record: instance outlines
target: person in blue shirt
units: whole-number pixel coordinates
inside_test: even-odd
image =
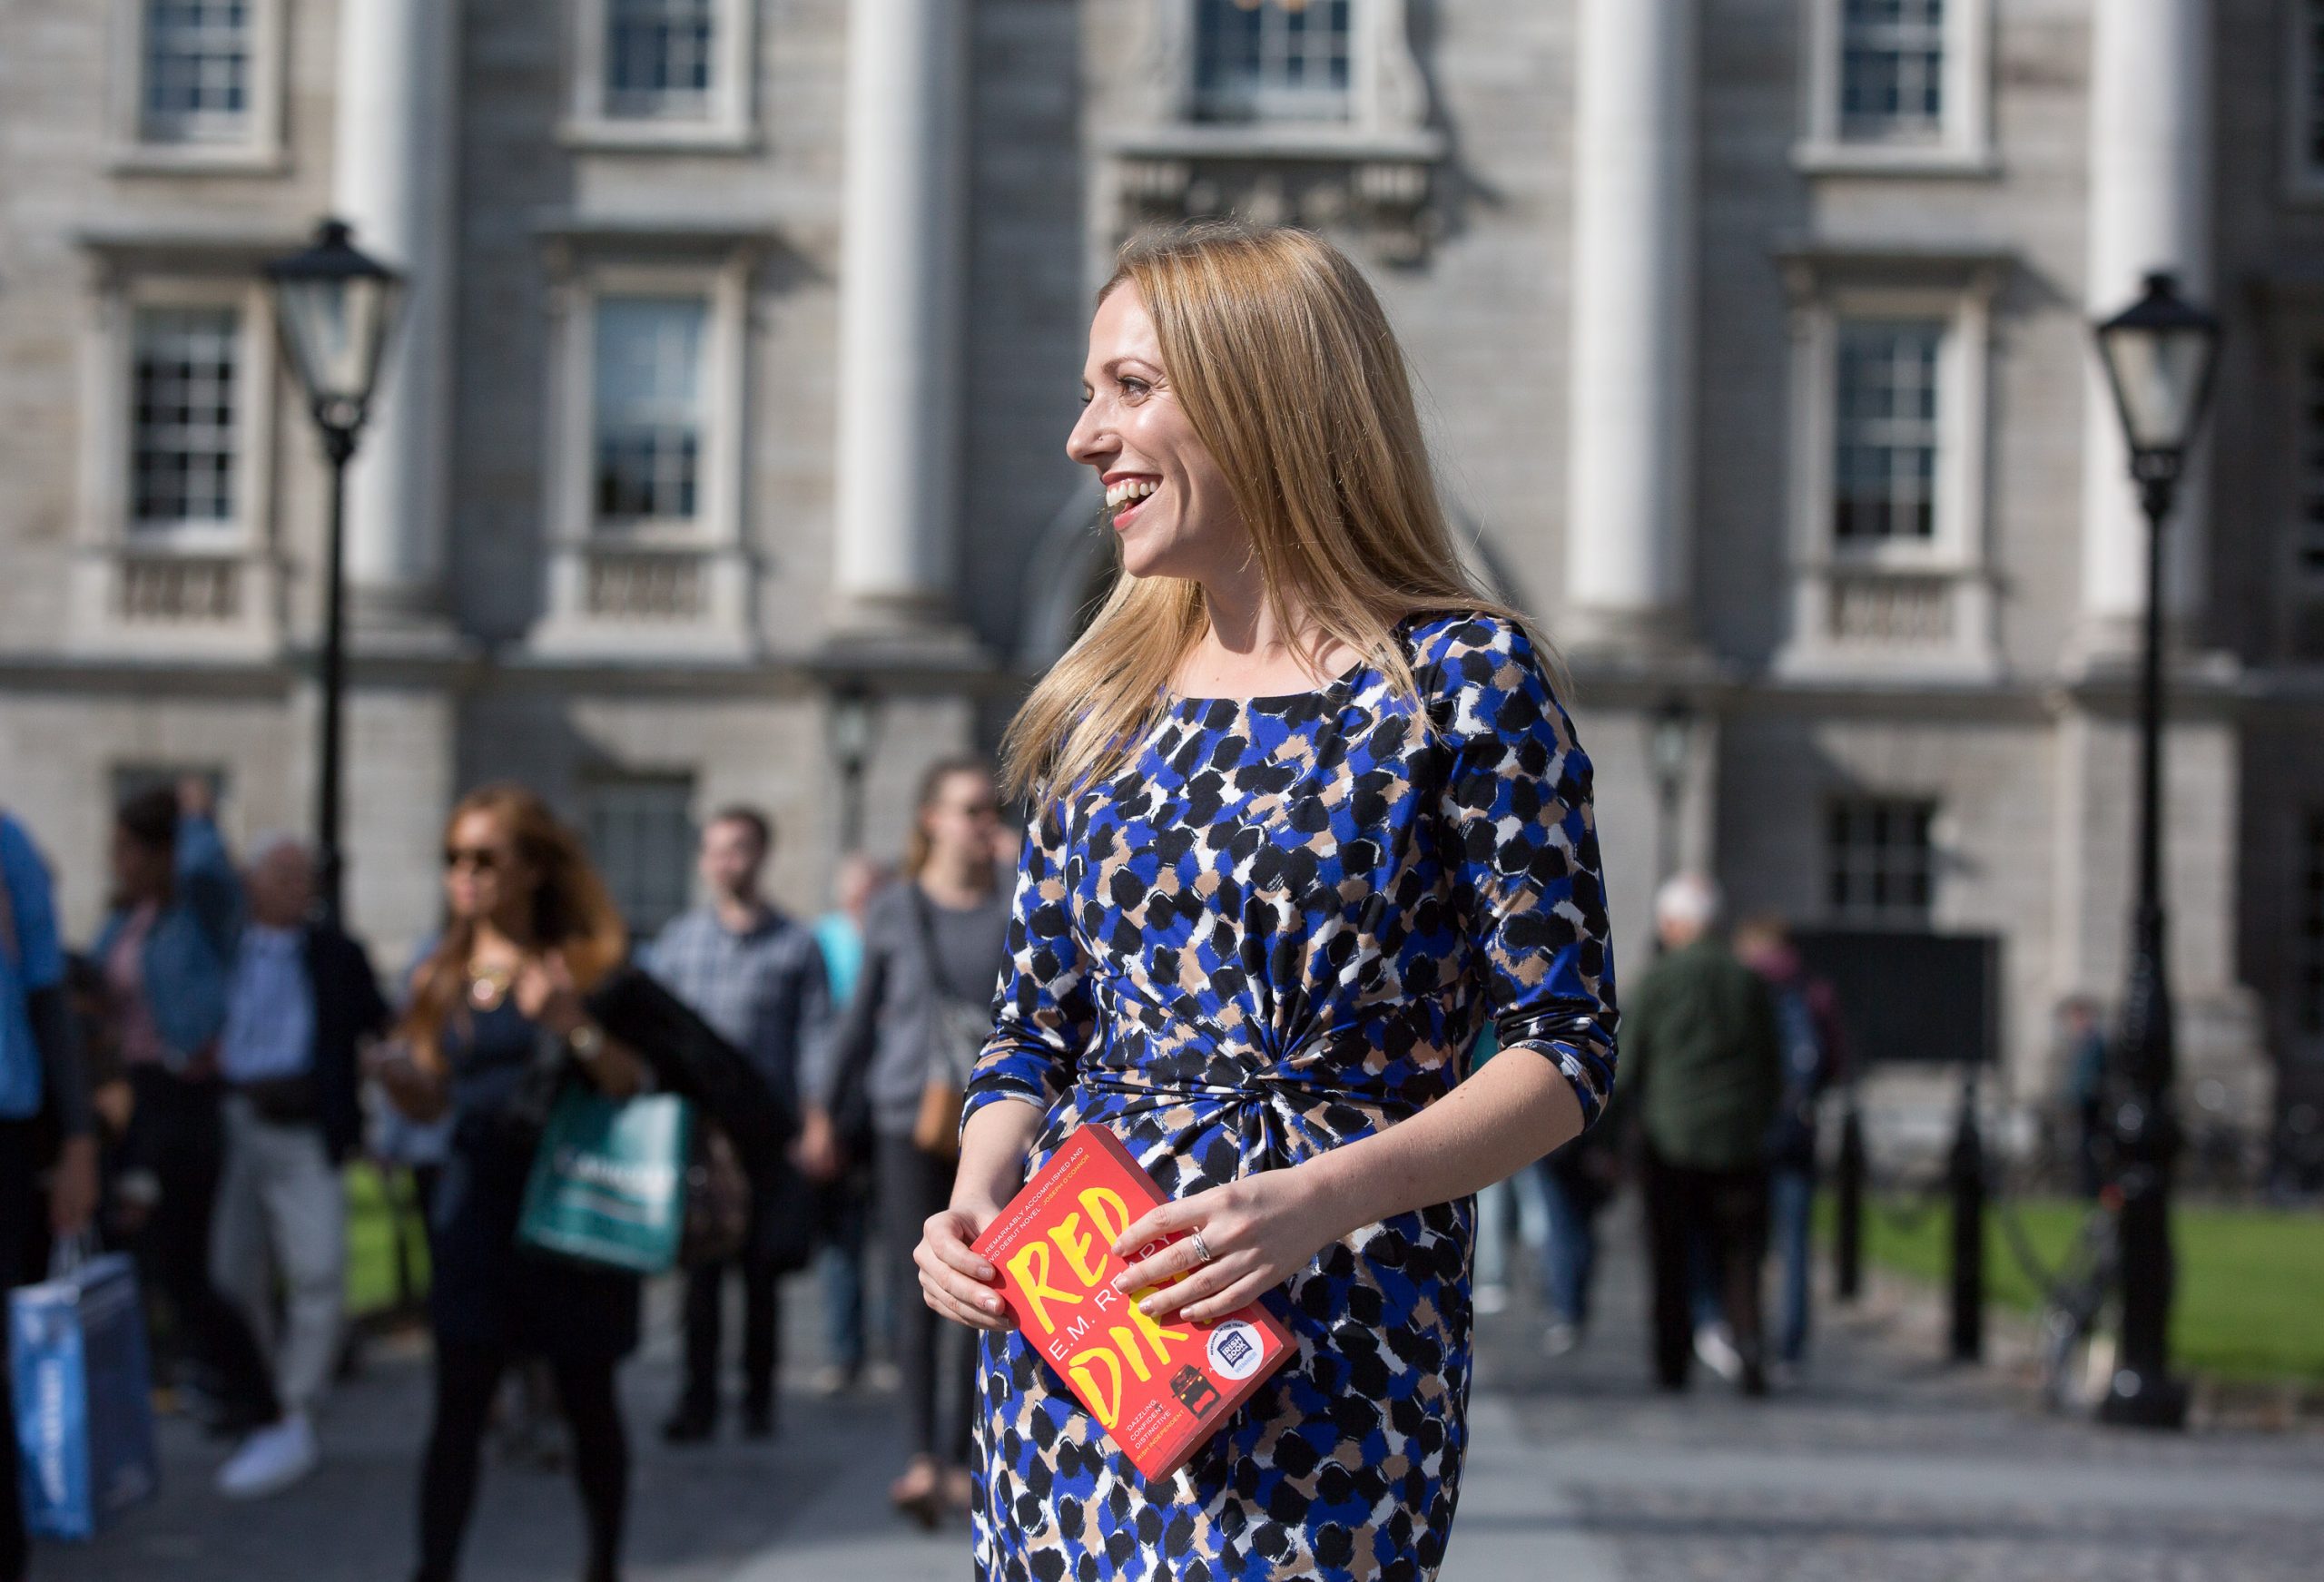
[[[0,810],[0,1292],[39,1276],[39,1187],[44,1116],[59,1142],[49,1184],[47,1230],[59,1240],[81,1236],[88,1230],[96,1198],[95,1140],[86,1087],[77,1057],[49,870],[27,832],[15,819]],[[0,1368],[0,1582],[21,1582],[27,1564],[27,1545],[16,1489],[20,1471],[7,1369]]]
[[[169,1360],[208,1371],[195,1379],[215,1390],[216,1426],[239,1434],[279,1425],[285,1416],[268,1365],[241,1313],[213,1288],[209,1269],[212,1216],[224,1162],[218,1040],[227,1020],[234,959],[244,920],[243,887],[214,821],[214,796],[205,781],[191,777],[175,788],[154,788],[126,800],[115,813],[112,852],[116,902],[91,951],[105,979],[107,1016],[134,1099],[123,1154],[130,1171],[151,1182],[151,1201],[139,1205],[131,1238],[145,1290],[166,1297],[184,1346]]]
[[[884,1332],[887,1325],[868,1316],[864,1257],[870,1214],[868,1176],[860,1167],[817,1185],[818,1233],[823,1244],[820,1257],[826,1336],[826,1360],[816,1376],[817,1390],[829,1395],[852,1388],[863,1372],[868,1328]],[[834,908],[815,920],[812,929],[827,978],[830,1005],[842,1011],[852,1002],[865,958],[862,920],[872,898],[892,877],[884,867],[862,853],[852,853],[842,860],[834,884]]]

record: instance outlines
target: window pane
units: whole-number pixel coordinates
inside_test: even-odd
[[[2324,579],[2324,343],[2310,347],[2304,360],[2300,412],[2299,507],[2296,528],[2295,555],[2301,571],[2312,578]]]
[[[1842,0],[1840,132],[1846,139],[1886,142],[1934,142],[1942,135],[1945,38],[1945,0]]]
[[[1832,801],[1827,812],[1827,902],[1835,922],[1868,926],[1926,928],[1932,919],[1935,873],[1933,842],[1935,803],[1920,800],[1847,798]]]
[[[689,521],[696,516],[701,444],[704,426],[702,356],[708,306],[699,299],[607,298],[596,305],[595,347],[595,514],[603,523],[652,519]]]
[[[233,309],[145,309],[136,314],[133,349],[132,436],[132,526],[152,528],[190,522],[229,524],[234,517],[233,477],[239,315]]]
[[[607,113],[613,116],[668,119],[699,119],[709,113],[717,0],[607,0],[606,75],[605,97]]]
[[[1845,320],[1840,327],[1837,368],[1834,478],[1834,534],[1840,543],[1934,538],[1939,434],[1938,363],[1946,326],[1940,320]]]
[[[586,830],[590,850],[623,917],[635,936],[655,933],[685,909],[689,899],[695,836],[691,816],[694,788],[689,776],[670,775],[599,781],[588,791]]]
[[[252,40],[250,0],[146,0],[142,135],[152,142],[234,142],[247,137]]]
[[[1200,119],[1225,121],[1345,119],[1349,110],[1351,0],[1199,0],[1196,71],[1196,109]]]

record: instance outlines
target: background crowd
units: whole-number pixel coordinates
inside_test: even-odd
[[[701,829],[696,905],[650,939],[631,939],[576,838],[527,790],[493,785],[461,801],[444,831],[442,931],[395,978],[320,909],[311,852],[284,835],[229,850],[203,781],[142,792],[117,809],[111,850],[114,905],[83,955],[59,940],[47,865],[30,831],[0,816],[0,1272],[13,1285],[96,1245],[133,1253],[147,1308],[159,1407],[195,1417],[226,1445],[215,1479],[223,1498],[264,1498],[307,1477],[320,1456],[313,1423],[349,1351],[347,1164],[361,1156],[409,1187],[427,1224],[435,1411],[419,1461],[419,1577],[453,1576],[492,1421],[564,1430],[588,1533],[591,1578],[617,1576],[628,1486],[628,1440],[613,1381],[640,1337],[639,1278],[524,1249],[517,1226],[547,1085],[583,1084],[619,1100],[654,1085],[655,1066],[597,1024],[590,992],[626,960],[643,968],[740,1052],[793,1130],[781,1169],[743,1177],[697,1147],[689,1190],[709,1203],[730,1192],[738,1229],[683,1268],[683,1381],[659,1431],[675,1446],[714,1440],[728,1410],[728,1286],[741,1285],[739,1432],[776,1433],[783,1278],[812,1268],[826,1344],[818,1390],[896,1390],[902,1438],[893,1505],[931,1527],[967,1506],[974,1338],[919,1301],[910,1259],[923,1220],[949,1200],[962,1087],[987,1027],[1005,945],[1012,842],[988,764],[958,757],[927,772],[900,873],[860,855],[843,863],[827,914],[794,919],[761,889],[777,831],[754,808],[722,808]],[[1754,1395],[1805,1362],[1817,1098],[1846,1067],[1831,989],[1806,975],[1778,919],[1721,931],[1717,890],[1683,874],[1657,897],[1660,953],[1631,991],[1611,1123],[1484,1195],[1476,1279],[1481,1309],[1505,1304],[1513,1267],[1542,1271],[1549,1351],[1571,1350],[1588,1323],[1599,1215],[1624,1183],[1640,1186],[1653,1292],[1655,1377],[1677,1390],[1697,1359]],[[1772,1244],[1778,1268],[1774,1322],[1761,1319],[1762,1263]],[[23,1573],[22,1533],[9,1534],[0,1577]]]

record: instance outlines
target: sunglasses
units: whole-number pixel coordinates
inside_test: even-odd
[[[447,847],[443,854],[444,865],[448,870],[466,866],[473,867],[480,872],[489,873],[497,871],[503,864],[503,854],[493,848],[469,847]]]

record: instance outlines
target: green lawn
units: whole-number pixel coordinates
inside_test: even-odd
[[[349,1260],[347,1299],[350,1314],[359,1316],[394,1307],[398,1300],[398,1276],[395,1252],[395,1229],[382,1177],[369,1164],[352,1164],[346,1174],[349,1212]],[[399,1175],[396,1182],[404,1202],[401,1222],[414,1296],[426,1291],[428,1264],[423,1229],[416,1208],[410,1202],[409,1179]]]
[[[2237,1207],[2181,1206],[2173,1212],[2178,1274],[2171,1337],[2176,1361],[2190,1371],[2239,1382],[2295,1378],[2324,1384],[2324,1214]],[[1945,1280],[1949,1266],[1949,1221],[1945,1214],[1896,1203],[1866,1206],[1866,1256],[1873,1263],[1931,1282]],[[2084,1211],[2080,1203],[2035,1199],[2019,1204],[2014,1211],[2040,1263],[2054,1266],[2079,1230]],[[1986,1275],[1989,1301],[2027,1313],[2039,1309],[2041,1293],[2019,1265],[1992,1210],[1988,1212]],[[1828,1236],[1828,1194],[1818,1212]]]

